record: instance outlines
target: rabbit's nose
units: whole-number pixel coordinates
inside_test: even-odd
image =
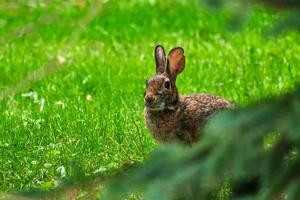
[[[152,102],[156,99],[151,95],[146,95],[145,97],[145,101],[148,103],[154,103]]]

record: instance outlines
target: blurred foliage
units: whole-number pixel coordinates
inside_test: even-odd
[[[268,34],[278,34],[282,32],[282,31],[286,31],[292,29],[300,30],[300,20],[299,22],[300,14],[300,1],[296,0],[247,0],[243,1],[235,0],[199,0],[210,7],[219,10],[228,10],[231,14],[231,19],[228,25],[229,29],[236,30],[240,28],[251,15],[252,8],[258,5],[263,5],[277,11],[285,13],[284,17],[278,19],[276,24],[274,24],[273,28],[267,31]],[[285,12],[290,11],[287,13]]]
[[[245,5],[257,4],[260,3],[276,8],[287,8],[300,9],[300,2],[296,0],[247,0],[243,1],[233,0],[225,1],[227,0],[205,0],[207,3],[213,6],[217,6],[220,7],[225,5],[223,4],[235,2],[236,3],[238,2]]]

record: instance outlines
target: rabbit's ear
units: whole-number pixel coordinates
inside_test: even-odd
[[[176,47],[171,50],[168,56],[167,64],[167,68],[166,71],[174,81],[176,80],[176,76],[182,72],[185,66],[185,62],[184,49],[180,47]]]
[[[165,52],[163,46],[159,45],[157,45],[155,49],[155,53],[156,69],[156,73],[163,73],[165,71],[166,61],[166,57]]]

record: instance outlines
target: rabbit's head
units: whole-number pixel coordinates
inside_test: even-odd
[[[169,53],[167,59],[165,53],[164,49],[161,45],[157,45],[155,49],[156,73],[155,75],[146,81],[146,89],[144,97],[144,102],[146,107],[151,110],[161,111],[166,109],[173,110],[177,108],[179,101],[179,97],[177,89],[175,84],[177,75],[182,72],[185,66],[185,59],[184,52],[183,48],[179,47],[173,48]]]

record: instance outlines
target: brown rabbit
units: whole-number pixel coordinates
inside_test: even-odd
[[[185,60],[184,51],[182,47],[173,48],[169,53],[167,60],[166,59],[164,48],[159,44],[155,49],[156,74],[146,82],[146,89],[144,99],[145,106],[144,115],[147,126],[155,139],[160,142],[181,142],[189,144],[193,143],[197,141],[206,122],[218,111],[225,108],[230,108],[234,106],[229,101],[217,96],[209,94],[194,94],[179,96],[176,86],[176,78],[183,70],[185,66]]]

